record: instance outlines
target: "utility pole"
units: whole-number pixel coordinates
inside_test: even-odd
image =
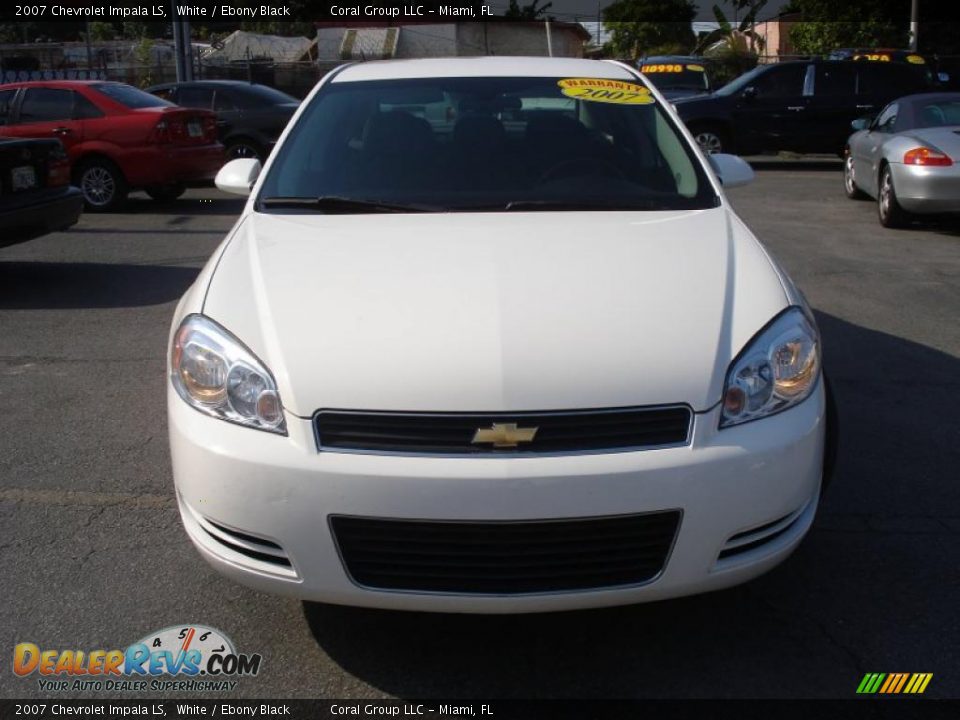
[[[177,82],[191,81],[193,77],[193,64],[191,44],[190,40],[191,36],[189,22],[178,18],[175,1],[171,0],[173,19],[172,23]]]
[[[549,20],[545,20],[546,37],[548,54],[549,58],[554,56],[553,50],[551,28],[551,24]]]
[[[90,72],[92,69],[92,57],[91,40],[90,21],[86,19],[85,26],[85,38],[87,62],[88,77]]]
[[[911,51],[916,52],[918,49],[918,27],[919,23],[918,18],[918,0],[911,0],[911,12],[910,25],[909,46]]]

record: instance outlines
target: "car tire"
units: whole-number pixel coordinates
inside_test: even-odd
[[[85,208],[92,212],[106,212],[115,210],[125,202],[129,189],[123,174],[115,164],[106,158],[94,158],[80,162],[74,173],[74,183],[83,193]]]
[[[732,153],[732,143],[728,133],[725,129],[718,126],[709,125],[696,125],[691,128],[691,132],[698,144],[705,154]]]
[[[845,153],[844,158],[844,167],[843,171],[844,187],[845,193],[848,198],[858,200],[867,199],[868,196],[857,186],[854,176],[853,157],[849,153]]]
[[[150,198],[158,202],[170,202],[175,200],[182,196],[186,189],[185,185],[178,183],[150,186],[144,189]]]
[[[888,228],[901,228],[908,224],[910,216],[902,207],[898,201],[891,171],[889,165],[884,165],[881,169],[877,196],[878,214],[881,225]]]
[[[225,157],[228,161],[233,159],[244,158],[258,159],[262,163],[264,162],[266,155],[262,147],[254,141],[245,139],[239,139],[226,142]]]

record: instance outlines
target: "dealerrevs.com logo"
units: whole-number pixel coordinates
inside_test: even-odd
[[[149,635],[123,649],[41,649],[36,643],[20,642],[14,648],[13,669],[16,676],[25,677],[36,675],[39,689],[45,691],[116,691],[127,692],[150,691],[232,691],[239,683],[238,678],[256,676],[261,669],[262,655],[238,653],[232,641],[223,633],[213,628],[192,624],[168,627]]]

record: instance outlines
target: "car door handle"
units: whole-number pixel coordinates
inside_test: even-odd
[[[859,110],[866,110],[873,109],[875,106],[871,104],[859,104],[855,106]]]
[[[65,127],[57,127],[52,130],[52,134],[59,135],[65,135],[73,133],[72,129]]]
[[[806,108],[803,106],[787,106],[787,109],[791,111],[802,111]]]

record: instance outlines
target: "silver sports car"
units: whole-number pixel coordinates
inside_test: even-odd
[[[873,197],[877,199],[880,223],[886,227],[900,227],[909,222],[912,214],[960,213],[960,92],[918,94],[900,98],[890,103],[872,120],[861,119],[851,123],[857,132],[849,137],[845,152],[844,183],[846,193],[849,198]]]

